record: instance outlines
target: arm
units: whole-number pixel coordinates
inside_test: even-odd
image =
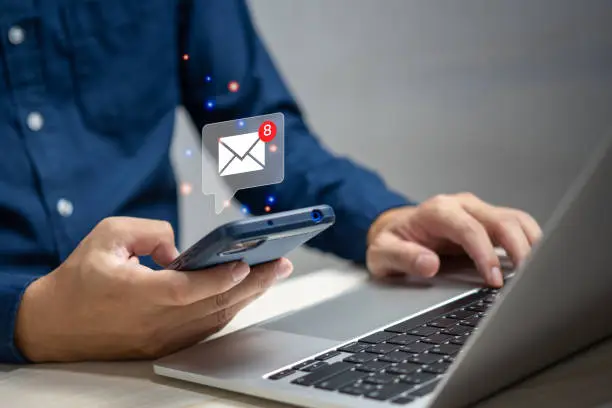
[[[28,275],[13,274],[5,272],[0,272],[0,362],[5,363],[18,364],[27,362],[15,345],[15,327],[18,308],[22,297],[26,289],[37,277]]]
[[[183,23],[182,52],[189,54],[189,60],[183,64],[181,75],[183,102],[198,129],[209,123],[282,111],[285,117],[285,178],[282,184],[240,191],[236,198],[250,206],[255,214],[262,212],[266,195],[274,194],[277,200],[275,210],[283,210],[325,203],[333,207],[337,216],[337,225],[310,242],[312,246],[357,262],[365,262],[367,232],[378,215],[391,208],[412,204],[405,198],[389,190],[375,173],[344,158],[338,157],[329,152],[309,130],[295,101],[288,91],[250,20],[246,5],[240,0],[213,0],[205,2],[192,2]],[[233,80],[239,81],[240,89],[235,95],[227,91],[227,83]],[[216,106],[211,110],[204,108],[207,100],[213,100]],[[203,79],[208,75],[213,79],[209,84]]]

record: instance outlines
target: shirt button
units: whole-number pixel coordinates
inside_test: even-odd
[[[25,32],[21,27],[17,26],[14,26],[9,29],[8,34],[8,38],[10,43],[14,45],[18,45],[22,43],[24,41],[25,37]]]
[[[73,204],[68,200],[63,198],[58,200],[56,207],[59,214],[63,217],[68,217],[72,215],[73,211]]]
[[[35,131],[39,131],[43,126],[44,122],[43,118],[41,114],[37,112],[31,112],[27,117],[27,125],[30,130]]]

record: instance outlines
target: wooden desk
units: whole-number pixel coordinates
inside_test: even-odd
[[[151,362],[129,362],[125,363],[92,363],[17,367],[0,365],[0,407],[35,408],[135,408],[139,407],[206,408],[288,407],[281,404],[202,386],[159,377],[153,374]],[[521,407],[602,407],[607,403],[612,403],[612,340],[574,357],[480,404],[482,408]],[[241,313],[219,336],[276,315],[315,303],[339,294],[360,284],[366,277],[364,272],[343,270],[326,270],[288,280],[279,284]]]

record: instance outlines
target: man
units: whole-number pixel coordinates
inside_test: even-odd
[[[247,204],[261,203],[269,193],[277,197],[277,211],[327,202],[336,209],[337,225],[311,242],[312,246],[367,265],[373,276],[402,273],[431,277],[439,271],[439,254],[465,251],[475,262],[487,285],[503,285],[494,246],[502,245],[519,264],[542,233],[533,218],[520,211],[490,205],[469,194],[438,196],[418,205],[389,190],[377,175],[343,158],[334,157],[312,136],[250,22],[247,8],[242,0],[173,1],[169,0],[106,0],[66,1],[0,0],[0,139],[0,240],[0,361],[9,363],[154,358],[197,342],[224,326],[233,316],[278,279],[290,275],[292,267],[286,258],[254,269],[240,263],[214,267],[204,273],[183,273],[161,269],[177,256],[174,233],[178,218],[175,180],[168,155],[176,105],[183,104],[199,128],[208,123],[275,112],[286,115],[286,170],[284,183],[240,192],[237,198]],[[227,83],[238,81],[239,92],[229,92]]]

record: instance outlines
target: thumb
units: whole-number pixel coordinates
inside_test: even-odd
[[[175,245],[173,228],[169,223],[164,221],[144,219],[124,217],[116,217],[111,219],[107,219],[105,225],[108,229],[109,234],[113,235],[113,241],[119,243],[127,253],[128,257],[135,256],[145,256],[149,255],[156,263],[163,267],[167,266],[170,263],[178,256],[178,251]]]
[[[440,260],[437,254],[433,251],[417,243],[410,241],[406,241],[394,236],[392,236],[387,239],[372,247],[370,256],[373,274],[378,276],[385,275],[392,273],[404,273],[417,276],[428,277],[434,276],[439,270],[440,264]]]

